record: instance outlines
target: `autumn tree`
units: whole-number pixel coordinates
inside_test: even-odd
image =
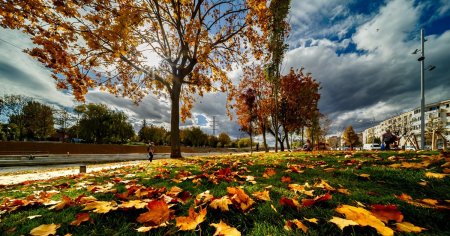
[[[26,137],[30,139],[45,139],[54,133],[54,120],[52,108],[46,105],[40,103],[36,101],[29,101],[22,109],[18,114],[11,115],[9,119],[9,123],[17,125],[19,132],[20,138]]]
[[[171,157],[181,157],[179,132],[180,114],[183,120],[189,116],[194,100],[194,95],[212,91],[231,91],[233,86],[225,72],[232,69],[233,63],[245,61],[245,50],[262,38],[263,31],[258,30],[268,15],[265,0],[241,0],[233,1],[211,0],[180,0],[108,1],[100,0],[32,1],[10,0],[0,5],[0,25],[5,28],[20,29],[29,35],[36,47],[25,51],[50,69],[58,87],[71,91],[78,100],[84,100],[84,96],[90,89],[98,86],[116,95],[128,96],[138,103],[146,95],[151,92],[169,97],[171,101]],[[157,67],[152,67],[156,59],[151,55],[157,55],[161,61]]]
[[[238,122],[241,128],[240,129],[250,135],[250,140],[252,143],[252,136],[254,133],[254,129],[253,125],[257,118],[256,109],[257,111],[256,100],[256,91],[252,88],[247,88],[240,93],[237,99],[236,104],[237,109],[236,113],[238,117]],[[252,153],[252,148],[251,151]]]
[[[208,144],[208,135],[202,131],[199,127],[192,127],[182,130],[181,140],[184,145],[189,146],[200,147]]]
[[[342,136],[343,140],[344,140],[344,144],[350,146],[350,150],[353,150],[353,147],[359,143],[359,138],[357,134],[355,132],[352,126],[350,124],[345,130]]]
[[[269,22],[267,29],[269,33],[268,49],[270,57],[270,61],[267,66],[267,78],[272,83],[273,107],[272,119],[275,136],[275,152],[278,152],[278,140],[279,128],[278,115],[279,95],[279,91],[281,75],[281,67],[285,52],[288,47],[285,41],[289,30],[289,26],[286,18],[288,14],[290,5],[290,0],[272,0],[269,7],[270,15],[268,22]]]
[[[168,131],[163,127],[159,127],[152,124],[148,126],[145,119],[141,128],[138,132],[139,140],[145,142],[153,142],[158,145],[161,145],[166,144],[166,138],[168,135]]]

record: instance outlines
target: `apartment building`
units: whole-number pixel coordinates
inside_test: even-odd
[[[406,136],[414,135],[420,144],[421,121],[420,118],[420,108],[415,108],[415,109],[408,111],[385,120],[374,126],[363,131],[363,143],[371,143],[377,138],[381,139],[383,133],[389,129],[391,132],[400,137],[400,145],[411,145],[411,143],[406,143],[407,139]],[[425,131],[432,129],[438,129],[442,131],[442,135],[446,138],[447,141],[450,141],[450,100],[446,100],[435,103],[427,104],[425,107]],[[427,146],[432,141],[426,140]],[[442,143],[442,140],[438,140],[438,145]]]

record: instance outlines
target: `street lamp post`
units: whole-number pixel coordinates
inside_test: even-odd
[[[425,30],[421,29],[421,56],[419,60],[421,64],[421,149],[424,150],[425,148],[425,139],[424,135],[425,129],[425,119],[424,115],[425,105],[425,100],[424,91],[425,89],[424,72],[425,55],[424,50],[424,31]]]

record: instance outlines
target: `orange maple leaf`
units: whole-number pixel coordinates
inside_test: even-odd
[[[263,174],[264,179],[265,178],[269,178],[274,175],[276,174],[276,173],[275,169],[271,168],[267,168]]]
[[[176,226],[180,228],[180,230],[194,230],[197,226],[198,224],[202,223],[205,219],[207,212],[206,208],[202,209],[200,209],[199,213],[196,213],[192,207],[189,210],[189,215],[186,217],[182,216],[180,217],[176,217]]]
[[[76,219],[69,224],[71,225],[78,226],[83,222],[91,220],[89,213],[80,213],[76,215]]]
[[[138,218],[137,217],[137,222],[147,224],[151,226],[158,226],[163,224],[170,219],[171,215],[171,213],[168,206],[166,202],[161,200],[155,200],[148,203],[147,207],[149,211],[144,213],[140,214]]]
[[[227,187],[227,190],[230,195],[232,201],[243,211],[245,211],[249,209],[254,203],[254,202],[241,188],[231,187]]]
[[[389,220],[394,220],[397,222],[402,222],[403,220],[403,215],[397,208],[397,206],[393,205],[382,205],[376,204],[371,206],[372,208],[371,210],[372,214],[385,223],[388,223]]]
[[[209,224],[217,229],[213,236],[217,236],[221,235],[222,236],[240,236],[241,234],[236,228],[232,227],[221,221],[219,223],[215,223]]]

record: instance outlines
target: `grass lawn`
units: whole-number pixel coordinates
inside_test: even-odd
[[[311,235],[407,235],[416,232],[421,235],[450,235],[450,176],[445,175],[450,172],[450,157],[436,152],[324,152],[320,153],[291,153],[243,155],[230,155],[145,162],[137,166],[60,178],[45,181],[27,182],[17,185],[0,187],[0,232],[4,235],[54,234],[63,235],[214,235],[239,235],[238,231],[243,235],[300,235],[305,233]]]

